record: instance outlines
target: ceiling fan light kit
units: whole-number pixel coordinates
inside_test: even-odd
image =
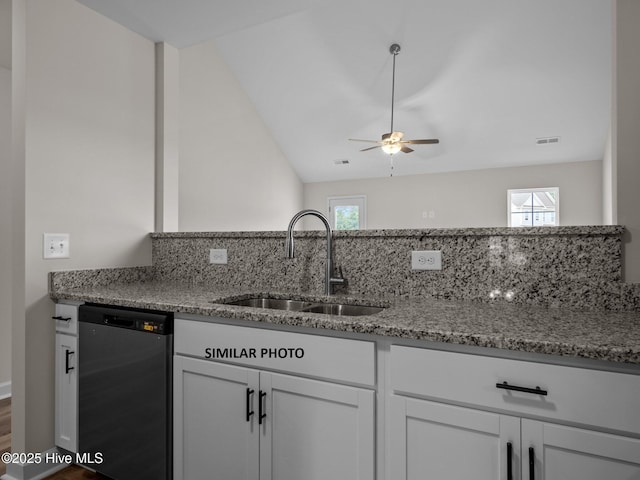
[[[391,143],[380,146],[385,153],[392,155],[399,152],[402,148],[400,147],[402,146],[397,143]]]
[[[400,142],[403,136],[402,132],[393,132],[389,134],[384,134],[382,137],[383,144],[381,145],[381,149],[386,153],[391,155],[399,152],[403,148]]]
[[[415,151],[407,145],[411,144],[435,144],[439,143],[439,139],[429,139],[403,140],[404,134],[399,131],[394,131],[394,114],[395,92],[395,80],[396,58],[401,49],[400,45],[394,43],[389,47],[389,51],[393,56],[392,84],[391,101],[391,117],[390,132],[382,135],[380,141],[355,139],[349,140],[372,143],[376,143],[376,146],[361,149],[360,151],[367,151],[379,148],[387,154],[392,155],[401,151],[404,153],[409,153]]]

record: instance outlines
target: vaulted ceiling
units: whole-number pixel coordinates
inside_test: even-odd
[[[611,115],[613,0],[359,0],[77,0],[95,10],[154,41],[164,41],[180,49],[212,39],[285,154],[304,182],[385,176],[389,175],[389,156],[378,150],[359,152],[370,145],[348,141],[349,137],[378,140],[390,127],[392,57],[388,48],[393,42],[401,45],[396,68],[395,129],[403,131],[406,138],[440,138],[440,145],[414,145],[414,153],[393,155],[396,175],[602,159],[605,150]],[[536,138],[559,137],[559,142],[537,146]]]

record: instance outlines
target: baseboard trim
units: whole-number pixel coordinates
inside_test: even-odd
[[[7,398],[11,396],[11,381],[7,382],[0,383],[0,399],[2,399]]]
[[[12,463],[7,465],[6,474],[0,477],[0,480],[41,480],[68,466],[68,463],[60,463],[51,459],[60,457],[58,448],[54,447],[41,454],[42,462],[37,464],[33,463],[28,464]]]

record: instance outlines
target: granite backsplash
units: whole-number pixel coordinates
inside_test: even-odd
[[[622,283],[622,238],[624,226],[590,226],[580,227],[484,228],[463,229],[334,231],[334,265],[342,269],[348,285],[337,288],[339,292],[369,296],[401,295],[488,302],[507,302],[554,307],[619,310],[640,310],[640,285]],[[296,259],[285,259],[285,232],[152,233],[153,268],[139,270],[140,279],[149,278],[162,281],[210,285],[216,288],[290,291],[322,293],[324,284],[325,232],[296,231]],[[442,271],[411,271],[411,250],[440,250],[442,254]],[[227,249],[228,263],[224,265],[209,264],[209,249]]]

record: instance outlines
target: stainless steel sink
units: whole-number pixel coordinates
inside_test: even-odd
[[[263,308],[280,310],[295,311],[333,315],[352,316],[373,315],[382,311],[385,308],[375,306],[334,303],[314,302],[289,299],[284,299],[265,297],[252,297],[228,302],[224,302],[225,304],[258,308]]]
[[[304,309],[304,311],[314,313],[320,313],[332,315],[357,316],[366,315],[373,315],[383,311],[382,307],[333,303],[324,303],[322,304],[316,304]]]
[[[232,305],[245,306],[259,308],[275,309],[279,310],[300,311],[307,307],[314,305],[313,303],[297,300],[260,297],[261,298],[251,298],[243,299],[225,303]]]

